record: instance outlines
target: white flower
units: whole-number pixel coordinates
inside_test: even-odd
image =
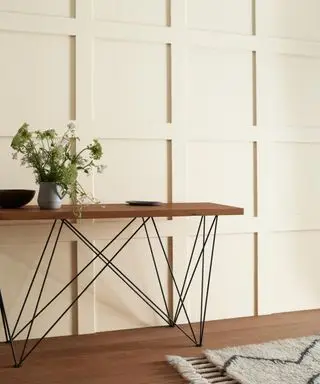
[[[69,130],[70,130],[72,134],[75,134],[76,130],[76,125],[74,121],[70,121],[67,126]]]
[[[97,172],[99,173],[103,173],[104,169],[108,168],[107,167],[106,165],[98,165],[97,168]]]

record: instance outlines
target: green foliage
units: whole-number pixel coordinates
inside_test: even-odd
[[[81,140],[76,135],[74,123],[70,122],[61,138],[54,129],[30,131],[28,123],[24,123],[13,138],[11,143],[11,147],[14,151],[13,158],[17,160],[20,154],[21,165],[32,168],[37,183],[44,182],[54,182],[61,187],[63,194],[71,197],[74,203],[81,204],[87,199],[93,201],[95,200],[86,193],[77,180],[79,172],[83,172],[88,175],[95,169],[100,173],[104,170],[105,166],[95,162],[101,158],[103,153],[101,145],[97,139],[77,153],[76,152],[76,141]]]

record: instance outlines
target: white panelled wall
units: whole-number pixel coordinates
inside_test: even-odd
[[[207,320],[316,308],[320,305],[319,259],[318,255],[320,222],[318,167],[320,160],[320,30],[317,18],[320,13],[319,0],[0,0],[0,100],[1,108],[0,143],[0,188],[36,188],[31,170],[20,167],[18,162],[11,159],[10,139],[25,120],[35,129],[55,128],[62,132],[68,120],[76,120],[82,145],[98,137],[104,148],[104,162],[109,166],[102,175],[82,179],[84,186],[103,202],[122,202],[129,199],[142,199],[168,201],[211,201],[245,207],[245,216],[220,218]],[[49,335],[62,335],[159,325],[164,323],[110,271],[106,271]],[[0,223],[0,282],[11,323],[15,319],[49,228],[45,223]],[[91,253],[65,230],[40,304],[44,304],[92,257]],[[153,270],[147,242],[142,232],[116,260],[116,265],[161,305],[161,296]],[[160,219],[159,223],[164,242],[177,274],[182,279],[197,223],[195,219]],[[102,265],[97,261],[77,283],[68,288],[58,302],[35,322],[33,336],[39,336],[50,320],[50,313],[62,311]],[[124,225],[125,221],[77,223],[99,249]],[[199,287],[193,286],[188,304],[194,321],[199,314]],[[158,254],[161,274],[166,280],[168,272],[162,259],[159,244],[153,239]],[[166,296],[172,296],[169,282],[166,286]],[[22,317],[27,321],[33,306]],[[126,240],[125,234],[118,244]]]

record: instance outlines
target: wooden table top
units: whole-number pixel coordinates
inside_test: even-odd
[[[188,203],[165,203],[158,206],[133,206],[126,204],[105,204],[87,205],[82,208],[81,219],[100,219],[123,218],[146,217],[171,217],[194,216],[209,216],[232,215],[242,215],[244,212],[243,208],[206,202],[192,202]],[[40,210],[38,206],[28,205],[24,207],[16,209],[0,209],[0,220],[37,220],[60,219],[75,219],[74,208],[72,205],[63,205],[60,209],[52,210]]]

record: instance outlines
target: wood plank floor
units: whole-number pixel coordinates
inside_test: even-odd
[[[178,330],[174,328],[150,328],[136,330],[109,332],[90,335],[65,337],[46,339],[30,357],[21,368],[17,369],[10,367],[11,362],[9,346],[5,344],[0,344],[0,384],[6,384],[144,384],[180,384],[184,382],[179,376],[165,361],[165,354],[178,354],[186,356],[192,356],[201,353],[202,348],[192,347],[184,335]],[[207,322],[204,348],[217,348],[227,346],[261,342],[279,338],[304,336],[320,333],[320,310],[255,317]]]

